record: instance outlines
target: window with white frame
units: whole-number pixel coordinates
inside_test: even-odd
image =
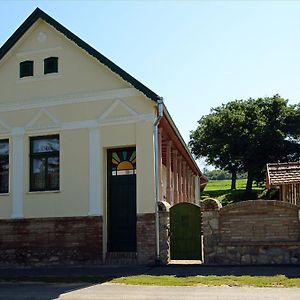
[[[31,137],[30,140],[30,191],[50,191],[59,190],[59,168],[60,170],[59,154],[60,148],[59,135],[53,135],[49,136],[45,136]]]

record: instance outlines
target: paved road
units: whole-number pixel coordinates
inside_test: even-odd
[[[300,288],[275,288],[221,287],[169,287],[147,286],[137,286],[113,284],[108,283],[96,285],[76,284],[68,284],[6,283],[0,283],[0,299],[11,300],[48,300],[52,299],[67,300],[124,300],[183,300],[192,300],[196,299],[207,300],[295,300],[300,300]]]
[[[88,286],[87,284],[60,284],[38,283],[23,283],[0,283],[0,299],[3,300],[49,300],[56,299],[62,294],[70,292],[75,290],[79,291]]]

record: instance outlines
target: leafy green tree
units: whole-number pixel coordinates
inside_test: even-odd
[[[234,101],[212,109],[210,114],[205,116],[200,119],[198,128],[191,132],[191,139],[189,144],[193,153],[197,158],[201,157],[205,157],[207,162],[217,167],[231,172],[232,176],[232,184],[231,188],[234,189],[237,171],[243,170],[247,172],[247,182],[246,191],[251,193],[253,180],[259,181],[263,178],[265,165],[270,162],[285,161],[294,161],[299,159],[300,153],[299,141],[300,131],[300,107],[288,105],[288,100],[283,99],[278,95],[271,97]]]

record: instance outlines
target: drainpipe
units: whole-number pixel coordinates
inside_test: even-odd
[[[156,242],[156,262],[159,263],[160,261],[160,251],[159,224],[159,218],[158,201],[159,203],[161,197],[160,193],[159,184],[160,184],[159,179],[159,162],[158,157],[159,159],[158,153],[159,149],[158,140],[158,126],[160,121],[163,116],[163,112],[164,106],[162,97],[160,97],[157,102],[157,117],[153,125],[154,143],[155,165],[155,220]]]

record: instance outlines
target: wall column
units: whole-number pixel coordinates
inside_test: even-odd
[[[200,180],[199,176],[195,176],[195,203],[199,205],[200,205]]]
[[[158,152],[159,170],[158,174],[159,178],[159,193],[160,197],[159,201],[163,201],[163,186],[162,169],[163,164],[162,161],[162,140],[163,138],[162,133],[163,129],[161,128],[159,128],[158,131]]]
[[[171,204],[171,195],[172,191],[171,182],[171,147],[172,143],[171,141],[167,141],[166,144],[166,167],[167,171],[166,186],[166,199],[169,204]]]
[[[182,197],[183,197],[182,201],[185,202],[187,201],[187,197],[186,188],[187,184],[186,184],[187,182],[186,171],[187,167],[186,169],[186,163],[187,162],[183,161],[182,174],[182,192],[183,190]]]
[[[182,192],[182,158],[179,153],[178,158],[178,202],[182,202],[183,197]]]
[[[12,211],[11,218],[23,218],[23,212],[24,180],[24,134],[25,132],[23,128],[14,128],[12,132],[12,183],[11,187],[12,197]]]
[[[172,155],[173,153],[173,165],[174,183],[173,191],[174,195],[173,197],[174,199],[174,204],[178,203],[178,167],[177,162],[178,164],[177,155],[177,150],[173,150]]]
[[[89,131],[89,210],[88,215],[102,215],[103,204],[103,200],[101,194],[103,184],[103,180],[102,176],[103,169],[102,165],[103,155],[102,147],[100,145],[100,128],[90,128]]]

